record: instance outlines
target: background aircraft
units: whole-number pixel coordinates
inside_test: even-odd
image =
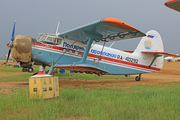
[[[166,57],[165,56],[164,60],[172,60],[179,61],[180,59],[180,57],[168,57],[170,56]]]
[[[180,12],[180,0],[168,0],[165,4],[166,6],[179,12]]]
[[[47,66],[51,66],[48,74],[51,74],[54,68],[60,68],[82,73],[84,72],[88,74],[106,75],[110,74],[115,75],[124,75],[139,74],[135,80],[140,82],[141,74],[146,73],[158,71],[163,67],[163,61],[164,55],[173,56],[177,56],[177,55],[165,52],[164,51],[162,40],[160,35],[156,30],[151,30],[148,32],[146,34],[140,31],[126,23],[117,19],[111,18],[105,18],[100,20],[65,32],[58,34],[51,35],[49,34],[39,34],[37,38],[33,38],[26,36],[18,35],[14,38],[15,24],[14,22],[14,26],[11,41],[8,45],[9,49],[8,56],[9,58],[10,53],[16,61],[20,62],[21,66],[25,66],[31,69],[32,62],[41,64],[44,68]],[[134,52],[130,53],[104,46],[107,42],[111,42],[133,38],[137,37],[143,37]],[[103,45],[98,45],[99,42],[103,42]]]

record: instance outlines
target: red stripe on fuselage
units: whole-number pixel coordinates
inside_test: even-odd
[[[102,56],[102,59],[105,60],[109,61],[110,62],[114,62],[123,64],[128,65],[130,65],[136,67],[144,68],[148,70],[153,70],[158,71],[161,69],[153,67],[149,68],[149,66],[138,64],[125,61],[119,60],[120,59],[115,59],[108,57]],[[57,50],[61,50],[64,48],[62,47],[50,45],[48,45],[37,43],[33,43],[31,44],[35,46],[34,47],[38,46],[45,47]],[[100,55],[96,55],[94,54],[90,53],[89,52],[88,57],[92,57],[97,59],[99,56]],[[73,50],[74,53],[76,50]],[[68,49],[67,47],[66,49]],[[53,51],[52,49],[51,51]],[[77,57],[76,55],[75,57]]]
[[[149,66],[142,65],[134,63],[124,61],[116,59],[115,59],[108,57],[102,56],[102,59],[109,60],[107,61],[112,61],[118,63],[125,64],[133,66],[138,67],[149,69]],[[96,58],[98,58],[98,55],[93,54],[89,53],[88,56]],[[151,69],[150,67],[150,69],[158,71],[161,69],[152,67]]]

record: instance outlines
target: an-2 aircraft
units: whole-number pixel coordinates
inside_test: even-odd
[[[25,66],[31,68],[32,61],[37,64],[41,64],[44,68],[47,66],[51,66],[48,74],[52,74],[53,68],[59,68],[73,71],[82,73],[84,72],[88,74],[107,75],[109,74],[114,75],[125,75],[140,74],[134,79],[139,82],[141,78],[141,74],[146,73],[153,72],[161,70],[163,66],[164,55],[173,56],[177,56],[177,55],[165,52],[164,51],[162,40],[160,35],[157,31],[153,30],[148,31],[146,34],[133,27],[126,23],[120,20],[112,18],[105,18],[100,20],[65,32],[57,34],[52,35],[48,34],[39,34],[37,38],[32,38],[27,36],[17,35],[14,39],[15,22],[14,25],[13,32],[11,42],[7,44],[10,48],[8,54],[9,56],[10,52],[12,56],[16,61],[20,62],[21,66]],[[105,42],[111,42],[115,41],[128,39],[138,37],[143,37],[134,52],[126,52],[108,47],[105,46]],[[98,45],[99,42],[103,42],[104,45]]]

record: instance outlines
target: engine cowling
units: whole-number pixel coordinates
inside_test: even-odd
[[[21,62],[28,63],[26,62],[31,62],[31,52],[32,42],[32,38],[28,36],[18,35],[14,38],[14,39],[13,41],[11,55],[16,61]]]

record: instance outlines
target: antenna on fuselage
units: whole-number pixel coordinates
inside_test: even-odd
[[[58,31],[60,22],[61,22],[63,21],[58,21],[58,23],[56,31],[56,37],[58,35]]]

